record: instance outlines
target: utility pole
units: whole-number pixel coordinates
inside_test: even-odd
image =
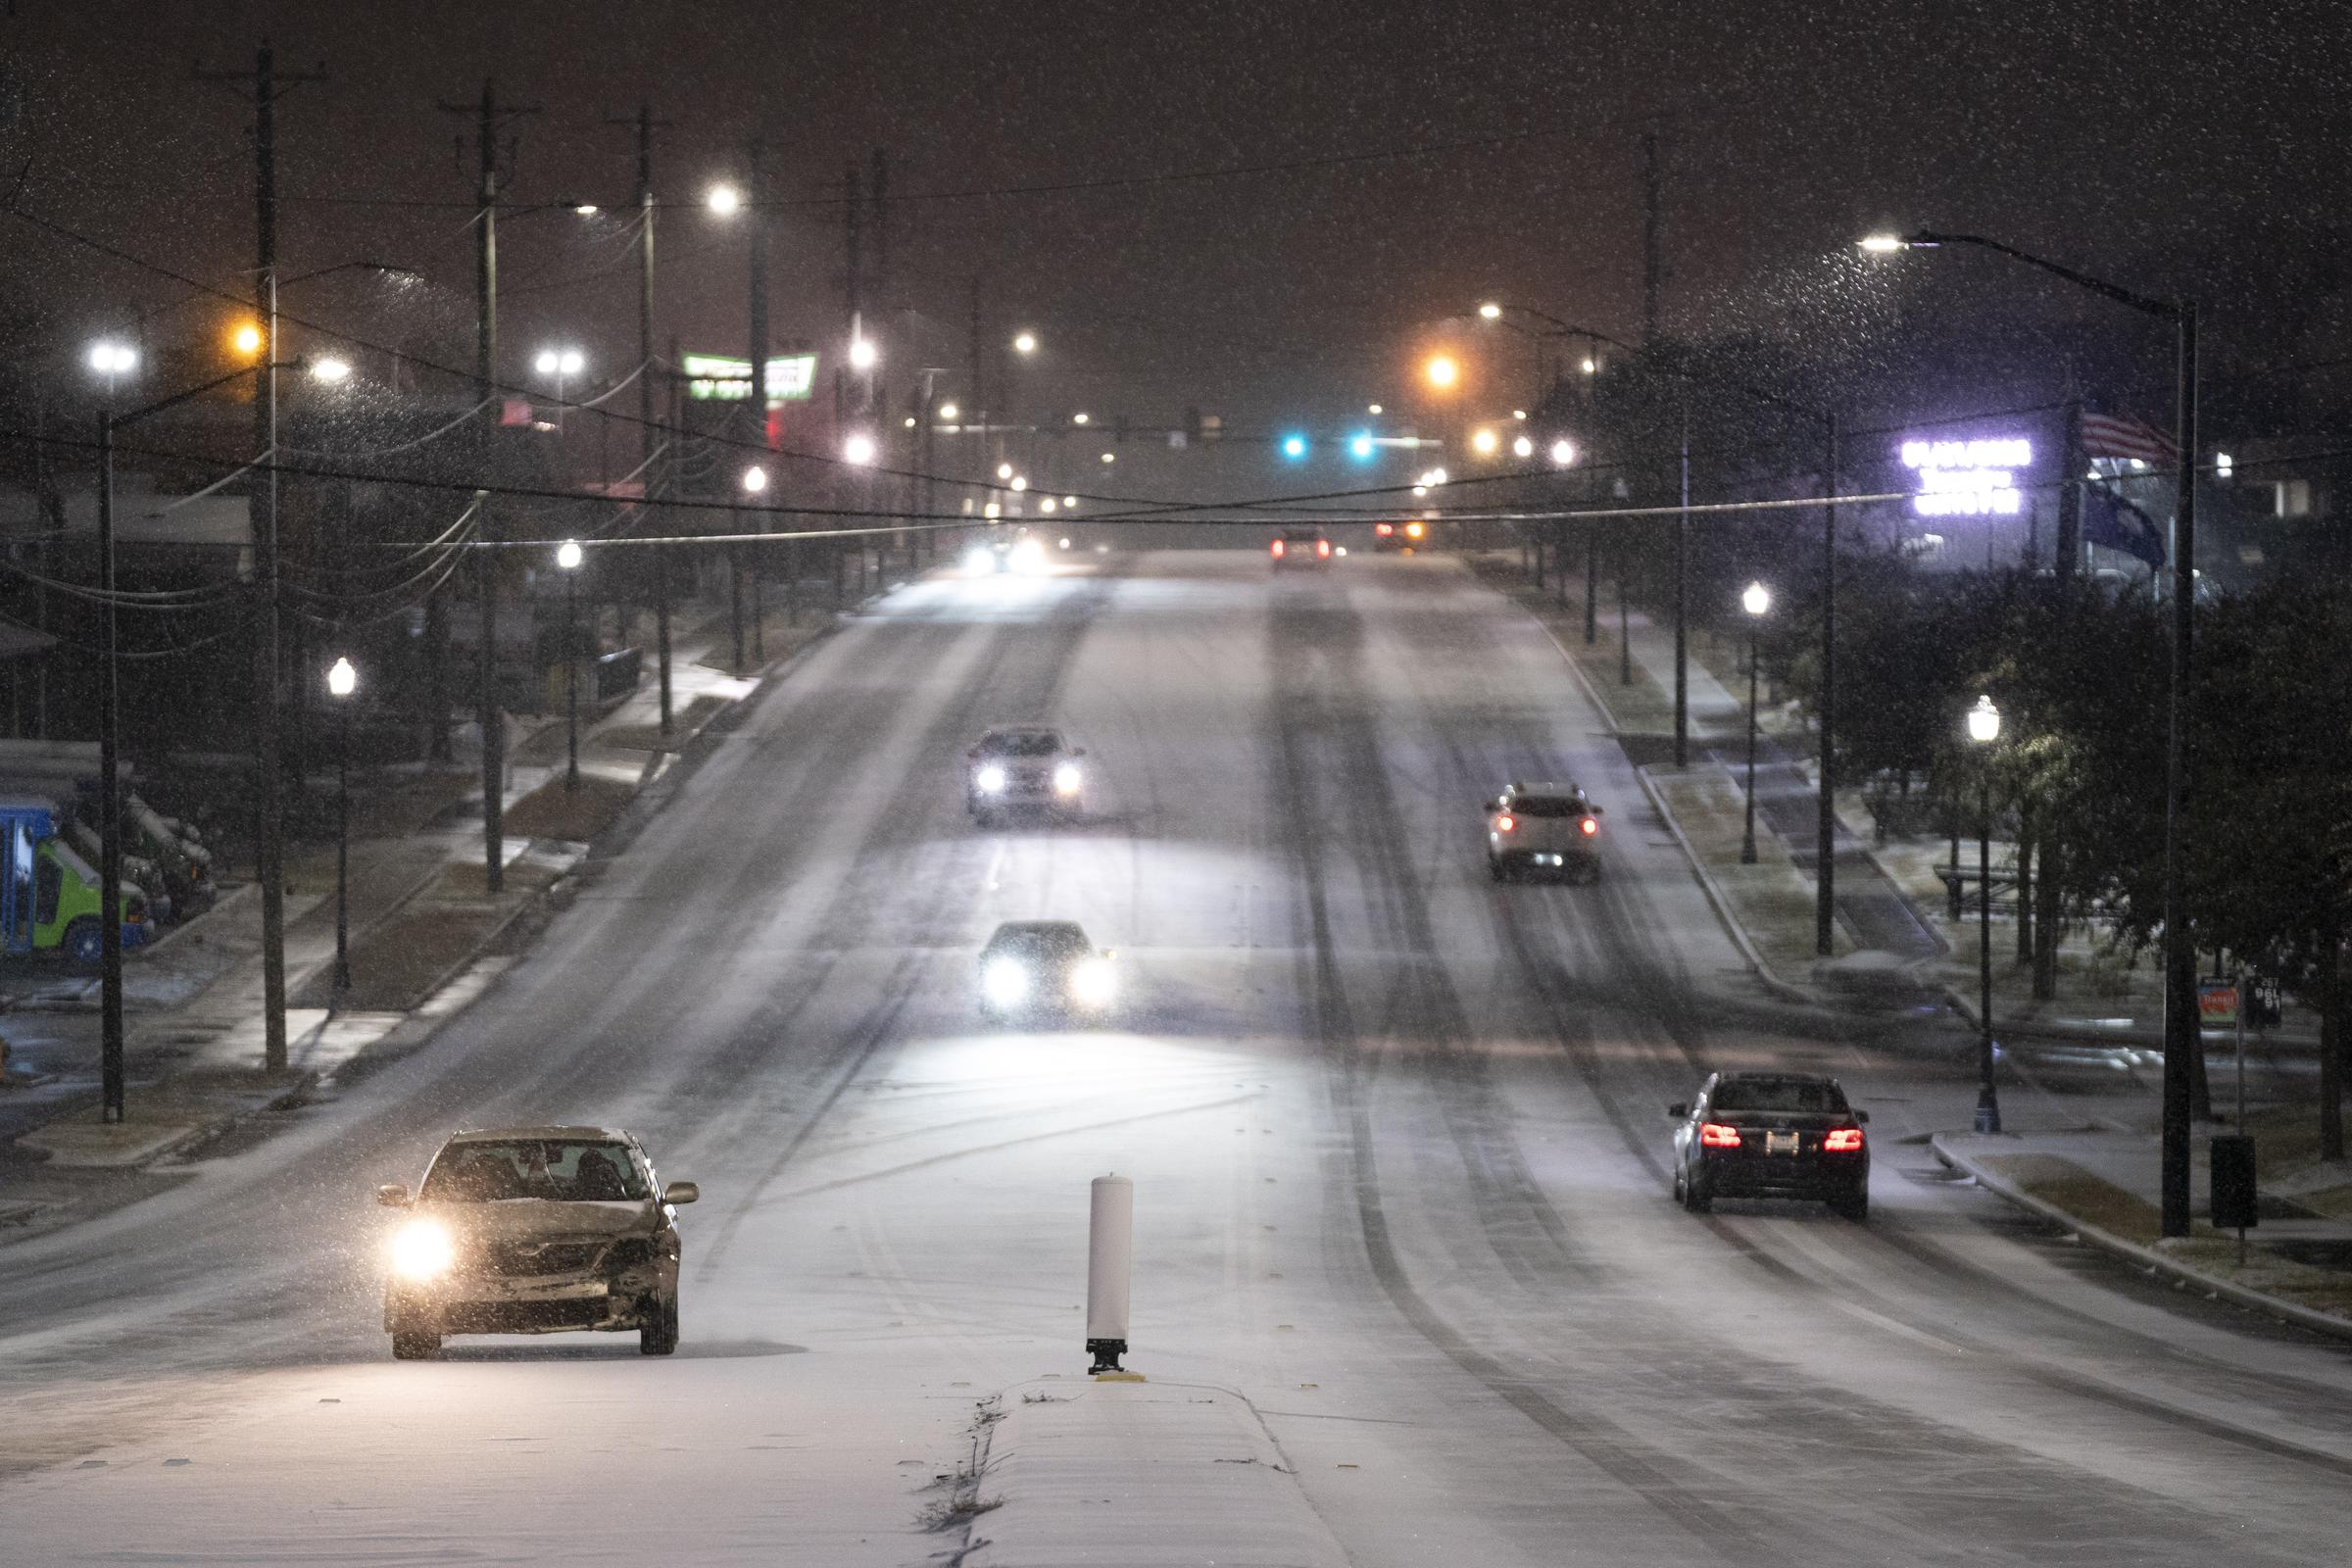
[[[487,492],[477,492],[483,549],[479,549],[480,645],[477,662],[484,817],[485,886],[490,895],[503,891],[504,841],[503,803],[505,772],[503,714],[496,691],[498,550],[501,530]],[[475,390],[493,436],[503,426],[496,371],[497,322],[496,213],[500,187],[497,137],[502,119],[539,113],[538,108],[511,106],[502,111],[496,100],[494,81],[486,77],[478,106],[441,104],[444,112],[477,115],[478,179],[476,228],[477,341]]]
[[[1642,263],[1643,296],[1643,342],[1646,347],[1658,339],[1662,273],[1660,239],[1660,187],[1657,133],[1650,131],[1642,137],[1643,161],[1642,183],[1643,215]]]
[[[987,452],[986,424],[987,413],[984,384],[983,330],[983,275],[975,271],[970,280],[968,323],[967,369],[969,392],[966,424],[979,431],[976,441],[974,476],[984,470]]]
[[[256,308],[262,323],[262,339],[256,357],[254,442],[262,466],[249,487],[258,612],[256,616],[255,696],[258,792],[257,873],[262,895],[266,1071],[282,1072],[287,1066],[286,983],[284,959],[283,802],[279,725],[279,650],[280,595],[276,442],[277,287],[274,103],[282,87],[324,79],[324,72],[279,73],[266,39],[257,49],[252,72],[196,72],[200,80],[250,82],[253,90],[257,238]],[[101,894],[110,901],[116,894],[111,884]]]
[[[757,443],[763,451],[767,445],[768,404],[769,305],[767,273],[767,222],[764,133],[756,130],[748,140],[746,208],[749,226],[749,350],[751,362],[751,416]],[[741,675],[746,667],[742,555],[740,543],[731,540],[725,548],[730,586],[730,621],[732,662],[735,672]],[[731,498],[741,493],[740,475],[729,475],[725,481]]]
[[[1673,534],[1673,573],[1675,662],[1674,707],[1674,765],[1680,769],[1688,766],[1689,743],[1688,617],[1687,612],[1688,547],[1690,496],[1690,399],[1687,381],[1682,398],[1680,459],[1680,504]]]
[[[845,244],[844,298],[848,343],[855,344],[861,337],[862,204],[860,174],[855,160],[846,163],[843,180],[844,240]],[[834,436],[837,455],[849,432],[853,403],[849,379],[849,367],[837,356],[834,370]],[[850,486],[856,482],[840,466],[834,466],[831,485],[836,511],[848,510]],[[858,599],[866,595],[866,539],[860,534],[856,543]],[[837,517],[837,528],[845,520]]]
[[[649,101],[643,101],[631,120],[609,120],[606,123],[635,126],[641,251],[638,308],[640,361],[638,404],[641,450],[642,515],[651,518],[656,488],[655,465],[662,433],[656,422],[656,362],[654,353],[655,231],[656,205],[653,184],[653,133],[656,127],[669,128],[670,122],[654,121]],[[665,743],[673,737],[673,723],[669,551],[656,548],[653,564],[658,659],[660,736]],[[675,430],[665,433],[674,442]]]
[[[1820,770],[1817,808],[1817,853],[1816,956],[1832,956],[1835,913],[1835,855],[1836,584],[1839,443],[1838,416],[1833,412],[1825,414],[1825,491],[1823,556],[1823,618],[1819,723]]]

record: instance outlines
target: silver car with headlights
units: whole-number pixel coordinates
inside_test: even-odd
[[[700,1197],[695,1183],[662,1183],[636,1139],[626,1132],[593,1127],[546,1126],[460,1132],[437,1152],[415,1198],[401,1185],[378,1187],[377,1202],[407,1213],[392,1235],[383,1318],[397,1359],[422,1359],[436,1354],[446,1335],[635,1330],[643,1354],[668,1354],[678,1346],[680,1245],[674,1208]]]
[[[1108,1016],[1117,1004],[1115,951],[1095,949],[1081,925],[1067,921],[1028,921],[1000,924],[980,955],[978,976],[982,1013],[991,1023],[1039,1018],[1095,1022]]]
[[[994,826],[1016,812],[1071,819],[1083,814],[1086,797],[1083,748],[1071,747],[1059,731],[1039,724],[990,728],[966,754],[966,797],[969,813],[983,827]]]

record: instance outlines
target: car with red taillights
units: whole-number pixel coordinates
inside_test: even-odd
[[[1600,868],[1600,808],[1590,802],[1582,788],[1572,783],[1513,782],[1503,793],[1485,803],[1489,870],[1496,882],[1531,874],[1552,874],[1571,880],[1597,881]]]
[[[1271,565],[1278,570],[1287,567],[1317,567],[1329,565],[1334,554],[1334,547],[1329,537],[1316,529],[1283,529],[1269,544]]]
[[[1706,1213],[1718,1198],[1766,1198],[1823,1201],[1841,1216],[1859,1221],[1867,1218],[1870,1152],[1864,1127],[1869,1113],[1850,1105],[1838,1080],[1821,1075],[1785,1072],[1740,1072],[1710,1075],[1693,1102],[1668,1105],[1668,1113],[1677,1119],[1673,1183],[1676,1200],[1694,1213]]]
[[[1396,552],[1411,554],[1424,546],[1428,525],[1421,519],[1398,521],[1381,521],[1374,525],[1376,552]]]

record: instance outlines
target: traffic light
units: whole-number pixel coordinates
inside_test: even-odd
[[[1294,461],[1303,460],[1308,450],[1308,442],[1302,434],[1293,433],[1284,437],[1280,444],[1282,453],[1285,458]]]
[[[1348,449],[1351,458],[1358,462],[1368,462],[1375,456],[1376,446],[1373,436],[1368,432],[1359,431],[1350,438]]]

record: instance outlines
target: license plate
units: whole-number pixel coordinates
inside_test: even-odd
[[[1765,1152],[1768,1155],[1779,1154],[1796,1154],[1799,1148],[1799,1134],[1794,1131],[1768,1131],[1765,1136]]]

